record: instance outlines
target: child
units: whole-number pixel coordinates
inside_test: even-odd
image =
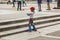
[[[30,33],[32,30],[37,31],[37,29],[36,29],[34,24],[33,23],[33,19],[35,8],[33,7],[30,8],[31,13],[27,13],[28,16],[30,16],[29,23],[29,29]],[[31,28],[32,26],[33,28],[34,29]]]

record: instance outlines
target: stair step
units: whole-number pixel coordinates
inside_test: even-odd
[[[11,30],[20,28],[25,27],[29,26],[27,25],[29,24],[24,24],[24,25],[12,26],[14,27],[2,28],[1,27],[0,32]],[[60,19],[54,19],[52,20],[45,21],[39,22],[39,21],[33,24],[35,24],[36,25],[48,23],[59,21],[60,21]]]
[[[6,20],[2,20],[0,21],[0,25],[4,25],[14,23],[19,22],[23,22],[28,20],[30,18],[25,17],[27,18],[24,18],[20,19],[22,18],[14,19]],[[52,16],[45,16],[39,17],[41,16],[37,17],[34,17],[34,20],[41,19],[51,18],[56,17],[60,17],[60,15],[52,15],[54,16],[50,15]]]
[[[0,37],[4,35],[7,36],[17,34],[21,32],[21,31],[25,32],[23,31],[28,29],[28,27],[23,27],[25,28],[20,28],[8,31],[0,32]],[[48,27],[60,24],[60,21],[55,22],[49,23],[38,25],[36,25],[36,29],[37,27],[38,29]]]
[[[11,24],[0,26],[0,30],[2,28],[12,27],[14,26],[23,25],[28,24],[28,20],[27,22],[17,23]],[[39,22],[47,21],[51,20],[60,19],[60,17],[54,17],[56,18],[51,18],[39,20],[35,20],[34,23]]]

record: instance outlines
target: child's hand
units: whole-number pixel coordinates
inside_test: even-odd
[[[27,13],[28,16],[32,15],[28,13]]]

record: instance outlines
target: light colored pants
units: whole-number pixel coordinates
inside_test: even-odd
[[[50,9],[50,3],[48,1],[47,4],[48,9]]]

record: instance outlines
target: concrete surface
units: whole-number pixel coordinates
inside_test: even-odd
[[[48,35],[52,36],[56,36],[60,37],[60,30],[58,31],[47,34]]]
[[[38,29],[38,31],[36,33],[35,31],[31,32],[17,33],[17,34],[4,37],[0,38],[0,40],[37,40],[35,39],[41,40],[39,39],[44,40],[60,40],[60,37],[53,36],[47,35],[46,34],[58,31],[60,30],[60,24],[52,26],[51,26],[44,28]],[[27,7],[23,7],[23,9],[26,8],[26,10],[22,11],[16,11],[16,8],[12,8],[12,5],[9,5],[9,6],[5,4],[1,5],[0,3],[1,7],[0,5],[0,21],[7,20],[14,19],[18,18],[16,19],[22,19],[22,16],[24,18],[28,17],[26,18],[30,18],[26,15],[26,12],[30,11],[28,10],[30,7],[35,5],[36,8],[37,6],[37,4],[28,4],[28,6]],[[41,16],[56,15],[60,15],[60,9],[55,10],[53,9],[52,8],[57,5],[55,4],[51,4],[51,10],[47,11],[49,10],[46,10],[47,8],[46,4],[42,4],[42,10],[43,8],[42,12],[38,12],[38,11],[37,7],[36,9],[35,12],[36,10],[35,16],[38,16],[38,17]],[[13,31],[8,31],[8,33],[11,32]],[[6,8],[3,7],[4,5],[5,7]],[[46,23],[45,25],[47,25]],[[8,7],[7,8],[7,6],[8,6]],[[16,7],[17,7],[17,6],[16,5]],[[46,8],[45,9],[45,7],[46,7]],[[38,15],[36,15],[36,14],[37,14]],[[59,20],[59,22],[60,22],[60,21]],[[48,24],[49,24],[49,23],[48,22]],[[39,26],[40,26],[40,25],[39,24]],[[43,24],[43,26],[44,26],[44,25]],[[24,29],[24,28],[23,27],[23,29]],[[1,33],[1,32],[0,31],[0,33]],[[4,31],[4,33],[5,33],[5,32]],[[40,33],[39,34],[39,32],[40,32]],[[59,33],[59,35],[60,35],[60,34]],[[44,37],[44,35],[45,35],[45,36]]]
[[[36,37],[28,40],[60,40],[60,39],[54,38],[46,37],[42,36],[38,36],[40,37]]]

